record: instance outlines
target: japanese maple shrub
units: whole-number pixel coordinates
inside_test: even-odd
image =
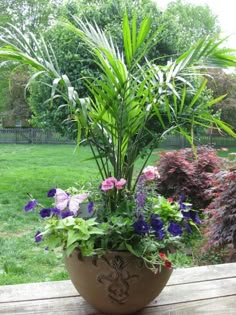
[[[206,234],[208,240],[206,248],[210,248],[219,249],[230,247],[234,249],[231,257],[236,256],[236,190],[236,170],[231,171],[223,171],[218,174],[217,179],[218,186],[216,185],[214,192],[215,197],[209,206],[206,212],[208,214]]]
[[[160,176],[160,180],[158,184],[158,192],[167,197],[172,197],[177,200],[181,196],[186,200],[192,203],[195,209],[204,209],[209,205],[212,199],[211,188],[213,184],[214,175],[219,171],[223,160],[217,156],[217,151],[210,147],[204,146],[197,147],[197,159],[194,155],[193,151],[190,149],[185,149],[170,151],[166,151],[160,152],[160,158],[157,165]]]

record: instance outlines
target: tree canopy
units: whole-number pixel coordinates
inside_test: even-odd
[[[135,13],[130,21],[125,13],[122,23],[123,48],[121,51],[114,40],[110,37],[98,26],[75,18],[76,26],[69,22],[63,24],[66,29],[76,35],[85,43],[87,51],[92,54],[92,58],[99,68],[99,74],[86,79],[86,85],[88,92],[88,96],[79,95],[74,85],[66,73],[61,73],[54,51],[51,45],[41,42],[41,48],[36,50],[29,46],[28,38],[21,33],[12,31],[11,36],[6,39],[6,46],[0,49],[0,60],[15,62],[21,65],[30,65],[35,71],[33,78],[44,73],[52,83],[51,88],[51,104],[56,99],[60,100],[59,109],[65,107],[69,112],[68,120],[76,122],[77,126],[77,139],[80,144],[82,131],[92,151],[102,178],[104,179],[110,176],[127,179],[127,186],[130,190],[134,189],[137,183],[132,181],[135,162],[141,156],[146,156],[143,167],[146,163],[151,153],[161,139],[168,133],[174,130],[184,136],[193,146],[195,126],[206,127],[210,124],[236,137],[236,134],[210,111],[213,105],[222,100],[224,96],[208,101],[204,101],[200,98],[206,86],[206,80],[202,81],[199,87],[194,87],[188,78],[198,76],[199,70],[205,67],[225,67],[236,66],[236,58],[231,51],[221,47],[222,41],[211,38],[202,38],[185,52],[175,59],[170,60],[165,64],[159,64],[149,61],[146,57],[153,46],[153,38],[149,36],[151,29],[151,19],[146,16],[138,26]],[[154,118],[158,128],[154,134],[149,126],[149,121]],[[33,47],[39,47],[39,43],[36,38],[29,34],[34,42]],[[20,36],[21,40],[19,47],[15,45]],[[158,36],[162,31],[162,27],[158,27]],[[185,99],[190,96],[188,103]]]
[[[21,31],[24,33],[33,32],[37,38],[41,32],[42,34],[56,19],[58,6],[61,1],[57,0],[0,0],[0,17],[1,35],[7,30],[2,27],[7,27],[8,23],[12,24],[16,29]],[[24,90],[28,77],[26,69],[21,69],[21,75],[18,73],[12,71],[12,67],[4,65],[0,70],[0,115],[4,120],[4,125],[9,126],[15,126],[15,121],[24,119],[24,123],[30,116],[30,109],[28,103],[24,97]],[[6,31],[6,38],[8,35]],[[1,39],[0,41],[0,47],[1,45]]]
[[[190,42],[197,42],[203,34],[213,35],[218,29],[215,18],[210,12],[209,8],[197,8],[178,2],[178,9],[175,13],[175,20],[173,16],[174,5],[167,8],[166,12],[161,12],[156,4],[149,0],[131,1],[119,0],[115,1],[111,0],[107,1],[87,1],[80,0],[76,1],[69,1],[60,9],[60,15],[71,20],[72,24],[76,24],[71,15],[83,20],[94,22],[109,36],[115,40],[119,48],[123,49],[122,34],[122,16],[126,10],[129,17],[134,12],[138,12],[137,23],[139,26],[141,20],[148,15],[152,18],[151,34],[155,34],[156,30],[162,27],[162,31],[157,34],[155,42],[146,57],[150,60],[155,60],[159,64],[164,64],[172,56],[176,56],[182,53],[189,48]],[[60,25],[57,24],[46,33],[46,40],[50,42],[56,55],[60,70],[63,74],[66,72],[69,78],[74,85],[80,96],[87,96],[87,90],[84,78],[98,75],[98,67],[92,60],[91,56],[86,49],[86,46],[78,37],[71,33]],[[50,88],[42,84],[36,82],[31,88],[29,101],[33,112],[33,123],[40,126],[54,126],[62,133],[71,133],[73,127],[68,122],[68,113],[65,107],[58,111],[59,104],[55,99],[55,106],[53,107],[44,101],[50,98]],[[197,10],[199,13],[199,20],[202,19],[202,32],[196,32],[191,31],[196,28],[194,22]],[[186,23],[185,30],[182,24],[187,13],[191,27],[189,30]],[[189,41],[183,40],[183,33]],[[212,23],[206,23],[210,18]],[[204,24],[204,18],[207,20]],[[65,122],[63,125],[61,121]]]
[[[177,0],[177,1],[169,3],[166,10],[163,13],[163,20],[167,21],[168,25],[166,35],[166,39],[168,39],[168,43],[169,47],[174,47],[175,52],[179,53],[185,51],[199,39],[211,35],[220,33],[220,27],[216,16],[215,16],[207,5],[197,5],[185,2],[181,0]]]

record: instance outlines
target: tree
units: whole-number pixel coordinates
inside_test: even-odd
[[[99,75],[86,79],[86,85],[89,93],[87,98],[81,98],[67,75],[61,73],[53,50],[43,42],[40,50],[35,51],[28,48],[28,38],[21,33],[21,46],[17,48],[11,41],[15,43],[19,33],[11,33],[12,39],[7,40],[8,45],[0,50],[0,59],[13,61],[25,65],[29,65],[35,69],[34,77],[43,73],[52,81],[51,100],[59,99],[61,106],[66,107],[70,114],[69,119],[76,121],[77,125],[77,138],[80,143],[82,131],[90,145],[102,178],[104,179],[112,175],[116,178],[127,178],[127,189],[134,189],[137,183],[132,182],[135,162],[143,153],[146,157],[143,168],[154,147],[163,137],[166,133],[176,130],[187,138],[193,146],[194,134],[194,126],[206,127],[210,123],[232,135],[236,135],[230,128],[210,112],[209,108],[222,99],[222,97],[206,102],[197,103],[206,85],[206,79],[197,90],[188,81],[189,75],[198,75],[197,70],[207,65],[220,67],[236,66],[236,58],[231,52],[220,47],[222,41],[218,41],[214,38],[203,38],[195,44],[185,53],[164,65],[153,64],[145,59],[148,51],[152,46],[153,37],[148,37],[151,27],[151,19],[146,17],[138,28],[135,14],[130,24],[126,14],[123,19],[123,51],[119,50],[115,43],[97,26],[77,21],[78,27],[69,22],[63,24],[67,29],[77,35],[87,46],[87,50],[91,52],[95,63],[99,65]],[[148,122],[155,117],[159,127],[158,134],[151,137]],[[191,93],[191,102],[185,102],[189,88]],[[35,47],[39,44],[36,39],[32,38],[35,42]],[[162,31],[161,26],[158,31]]]
[[[225,98],[220,102],[214,106],[215,111],[220,111],[220,115],[221,119],[233,127],[234,130],[236,130],[236,78],[235,74],[231,73],[227,73],[221,69],[208,69],[208,86],[213,92],[213,97],[217,97],[224,94]]]
[[[182,41],[182,33],[176,32],[176,28],[180,29],[182,24],[182,14],[186,5],[181,3],[178,5],[184,8],[176,12],[179,17],[178,21],[173,22],[171,13],[166,14],[161,13],[157,6],[151,0],[129,1],[122,0],[96,1],[88,1],[81,0],[77,1],[69,1],[61,9],[61,15],[67,17],[75,26],[75,22],[71,17],[72,14],[81,20],[95,21],[98,26],[103,29],[106,34],[115,40],[119,49],[123,48],[121,27],[123,14],[126,10],[130,17],[134,11],[138,12],[137,24],[140,25],[141,20],[146,16],[151,16],[152,20],[151,32],[153,35],[162,24],[162,32],[158,33],[155,43],[146,56],[150,60],[157,59],[157,64],[165,64],[171,55],[181,54],[186,50],[186,46],[181,47],[180,42],[180,37]],[[59,66],[62,73],[66,72],[68,77],[73,83],[79,95],[86,97],[88,94],[84,78],[94,76],[98,76],[98,66],[92,62],[92,55],[87,51],[86,46],[78,37],[56,24],[46,35],[46,39],[50,42],[56,55]],[[77,134],[73,132],[73,124],[68,126],[68,113],[65,106],[59,114],[58,109],[59,104],[55,101],[55,105],[53,109],[49,102],[45,103],[46,100],[50,98],[50,87],[47,87],[41,83],[35,83],[31,88],[29,101],[34,114],[32,122],[36,125],[41,126],[56,127],[56,129],[62,133],[68,133],[72,136]],[[203,34],[193,33],[189,30],[185,32],[185,38],[191,38],[195,43],[199,38]],[[216,29],[213,26],[208,28],[207,22],[203,25],[204,34],[213,35]],[[188,12],[193,22],[196,13],[193,6]],[[194,22],[190,28],[195,27]],[[63,120],[67,124],[61,124]]]
[[[14,70],[11,74],[11,81],[10,88],[8,85],[8,98],[5,102],[2,123],[3,127],[14,127],[18,124],[24,127],[28,127],[29,125],[28,121],[27,121],[30,117],[31,113],[28,105],[25,100],[24,92],[26,83],[29,78],[29,71],[22,67]]]
[[[5,27],[9,23],[13,24],[16,29],[21,31],[24,33],[33,32],[37,38],[40,32],[44,32],[52,22],[57,13],[57,6],[60,1],[52,0],[51,1],[45,0],[1,0],[0,7],[0,26]],[[28,125],[27,120],[29,117],[30,110],[27,102],[24,98],[24,90],[28,76],[26,70],[22,70],[22,75],[19,75],[19,72],[12,72],[10,66],[1,67],[0,84],[0,111],[2,117],[8,117],[8,120],[4,119],[6,125],[13,127],[15,124],[16,120],[24,120],[24,125]],[[21,81],[24,77],[25,82]],[[34,43],[31,40],[31,45]],[[4,28],[0,30],[3,32]],[[6,32],[6,39],[8,35]],[[21,110],[23,106],[24,110]]]
[[[57,16],[57,7],[61,1],[53,0],[1,0],[0,7],[0,25],[5,27],[7,22],[12,24],[23,32],[27,32],[31,31],[37,34],[41,31],[46,29],[52,22],[53,17]]]
[[[186,3],[181,0],[177,0],[177,1],[169,3],[166,10],[163,13],[163,21],[166,21],[168,26],[164,35],[167,48],[170,52],[176,53],[180,53],[186,50],[191,46],[198,40],[206,36],[211,36],[219,34],[220,28],[216,15],[215,17],[207,5],[195,5],[190,3]]]
[[[152,14],[154,22],[160,15],[160,13],[155,5],[149,0],[131,1],[118,0],[98,1],[91,1],[79,0],[77,1],[68,1],[60,10],[60,15],[69,20],[76,26],[75,20],[71,17],[73,15],[84,20],[93,21],[103,29],[107,35],[115,39],[119,48],[122,49],[123,44],[121,31],[123,15],[126,9],[130,17],[134,9],[139,12],[138,22],[148,14]],[[55,24],[46,34],[45,38],[52,46],[55,53],[61,73],[66,73],[71,82],[73,83],[79,95],[86,97],[88,93],[84,79],[93,76],[99,76],[99,67],[92,61],[92,55],[88,51],[85,43],[79,39],[76,35],[68,31],[59,24]],[[29,101],[33,114],[31,121],[33,125],[42,127],[42,126],[50,128],[53,127],[62,134],[66,134],[73,138],[77,135],[74,122],[68,121],[68,109],[65,107],[58,111],[59,102],[55,100],[53,108],[50,102],[45,102],[51,97],[51,89],[43,83],[44,78],[39,78],[38,83],[36,81],[31,87]],[[153,50],[150,57],[152,58],[155,54]],[[156,26],[154,24],[153,31]]]

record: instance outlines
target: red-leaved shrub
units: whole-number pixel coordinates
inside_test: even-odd
[[[215,197],[211,203],[206,211],[208,215],[208,219],[206,221],[206,235],[208,240],[206,248],[216,248],[220,249],[224,248],[229,245],[234,248],[233,254],[235,255],[236,251],[236,170],[231,171],[223,171],[218,173],[216,177],[215,187],[213,192]]]
[[[193,209],[203,209],[208,206],[212,199],[212,194],[210,193],[214,176],[220,169],[223,160],[217,156],[217,151],[208,146],[202,146],[197,148],[197,159],[196,159],[192,150],[190,149],[186,149],[160,152],[160,159],[157,165],[160,176],[160,181],[157,188],[159,193],[167,197],[173,197],[177,200],[181,194],[183,195],[186,201],[190,201],[193,205]]]

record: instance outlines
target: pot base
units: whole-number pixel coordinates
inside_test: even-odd
[[[145,266],[142,259],[140,259],[128,252],[110,252],[101,257],[84,257],[81,259],[78,258],[78,252],[74,251],[70,256],[65,258],[65,263],[72,282],[77,290],[86,301],[105,314],[113,315],[126,314],[131,314],[143,308],[160,294],[171,276],[172,270],[164,267],[156,274],[155,274]]]

